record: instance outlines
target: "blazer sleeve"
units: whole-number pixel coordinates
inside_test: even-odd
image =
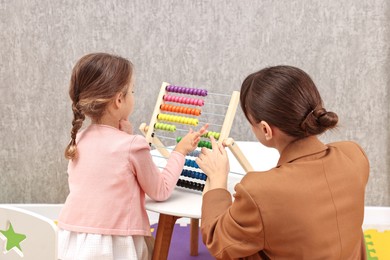
[[[235,199],[233,203],[230,194],[226,189],[216,189],[206,192],[203,197],[201,229],[203,241],[206,246],[212,255],[218,259],[234,259],[249,256],[256,254],[264,248],[264,236],[262,220],[259,208],[248,192],[245,189],[242,184],[235,185]]]

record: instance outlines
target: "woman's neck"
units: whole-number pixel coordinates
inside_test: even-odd
[[[273,147],[279,151],[279,154],[281,154],[286,147],[291,143],[295,141],[297,138],[286,134],[282,131],[279,129],[276,130],[276,134],[274,129]]]

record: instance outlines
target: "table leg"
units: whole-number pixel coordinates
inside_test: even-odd
[[[156,235],[154,248],[152,260],[162,260],[167,259],[171,240],[172,235],[174,227],[176,220],[180,217],[168,215],[160,213],[159,218]]]
[[[190,255],[193,256],[198,256],[198,248],[199,230],[199,219],[195,219],[191,218],[190,227]]]

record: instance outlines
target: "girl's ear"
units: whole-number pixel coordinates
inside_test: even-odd
[[[264,135],[266,140],[268,140],[268,141],[272,139],[273,135],[273,133],[272,129],[269,124],[265,121],[262,121],[259,123],[259,127]]]
[[[116,94],[115,97],[114,102],[115,106],[119,108],[123,102],[123,99],[124,97],[122,92],[120,92]]]

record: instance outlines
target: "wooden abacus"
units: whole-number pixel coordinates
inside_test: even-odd
[[[156,130],[174,133],[178,130],[176,124],[196,126],[200,123],[198,119],[202,114],[200,107],[204,107],[205,100],[188,97],[188,95],[199,96],[204,98],[209,94],[207,90],[177,86],[164,82],[161,87],[153,113],[149,124],[142,123],[139,128],[146,138],[150,145],[153,145],[161,154],[164,158],[168,158],[170,154],[169,150],[160,139],[167,138],[166,136],[157,136]],[[202,138],[210,138],[211,135],[220,142],[229,147],[235,157],[246,172],[253,170],[250,164],[232,138],[229,137],[230,132],[239,101],[240,92],[234,90],[231,95],[220,94],[231,97],[227,108],[226,113],[222,115],[224,119],[220,132],[208,131]],[[207,176],[200,171],[199,167],[193,159],[185,159],[185,166],[190,169],[183,169],[181,176],[177,182],[177,186],[191,189],[201,191],[203,190]],[[198,147],[204,147],[211,148],[211,142],[202,140],[198,143]],[[199,150],[196,150],[187,156],[196,157],[199,155]],[[177,103],[186,105],[190,105],[190,107],[179,105],[173,105],[169,103]],[[177,136],[176,141],[179,142],[181,138]],[[197,181],[189,181],[188,178],[192,179]],[[187,117],[188,114],[195,117]],[[169,94],[174,92],[174,95]]]

